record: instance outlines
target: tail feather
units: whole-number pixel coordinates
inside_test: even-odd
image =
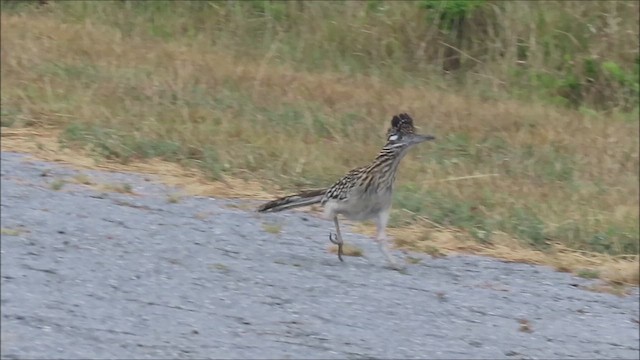
[[[319,189],[317,190],[312,190],[301,192],[301,193],[284,197],[273,200],[262,205],[258,208],[257,212],[276,212],[311,205],[321,202],[327,189]]]

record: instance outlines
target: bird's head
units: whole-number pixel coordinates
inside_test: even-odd
[[[435,140],[435,136],[416,134],[415,132],[415,128],[413,124],[413,119],[406,113],[402,113],[397,115],[393,116],[390,127],[387,132],[387,141],[388,145],[403,147],[409,147],[426,141]]]

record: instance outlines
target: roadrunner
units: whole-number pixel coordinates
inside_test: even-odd
[[[399,164],[410,148],[422,142],[435,139],[434,137],[416,134],[412,119],[406,112],[393,116],[390,127],[387,132],[387,142],[371,164],[351,170],[342,178],[329,188],[305,191],[297,194],[280,198],[266,203],[258,208],[258,212],[276,212],[320,203],[324,209],[324,217],[333,220],[336,230],[335,234],[329,233],[329,240],[338,246],[338,257],[342,262],[343,248],[344,242],[341,235],[338,218],[339,214],[351,220],[363,221],[372,219],[376,222],[377,233],[375,239],[380,249],[387,259],[391,267],[395,269],[401,269],[390,253],[388,248],[386,232],[392,201],[393,187]]]

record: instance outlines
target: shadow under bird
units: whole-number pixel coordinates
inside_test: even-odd
[[[416,134],[412,119],[406,112],[393,116],[390,127],[387,132],[387,141],[375,159],[369,165],[353,169],[329,188],[304,191],[300,193],[276,199],[266,203],[258,208],[258,212],[276,212],[316,204],[323,206],[324,218],[334,220],[336,234],[329,234],[329,240],[338,246],[338,257],[342,262],[343,248],[343,241],[339,225],[338,215],[342,215],[348,219],[358,221],[375,220],[377,230],[375,239],[380,249],[388,261],[390,267],[397,270],[403,269],[390,254],[387,242],[386,229],[391,209],[394,184],[399,164],[410,148],[425,141],[434,140],[435,136]]]

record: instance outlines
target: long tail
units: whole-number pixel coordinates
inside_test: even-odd
[[[319,189],[317,190],[312,190],[301,192],[301,193],[284,197],[273,200],[262,205],[258,208],[258,212],[277,212],[281,211],[315,204],[320,202],[328,189]]]

